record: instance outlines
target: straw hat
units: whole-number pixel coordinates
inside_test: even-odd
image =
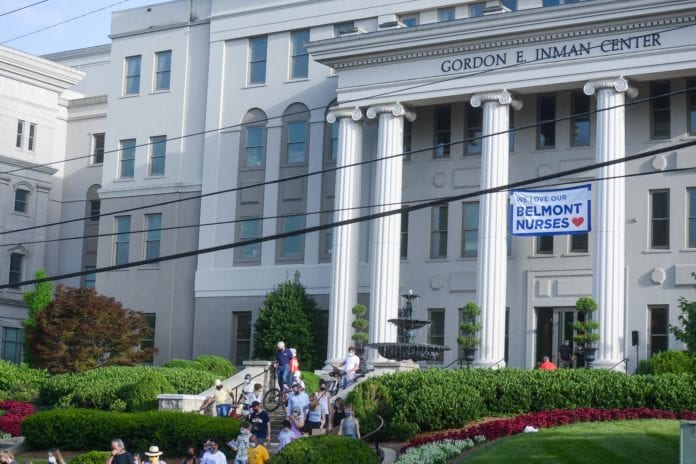
[[[150,456],[159,456],[163,454],[159,449],[159,447],[154,445],[152,447],[151,445],[146,453],[145,451],[145,455]]]
[[[222,386],[223,384],[221,380],[220,379],[216,379],[214,383],[214,386]]]

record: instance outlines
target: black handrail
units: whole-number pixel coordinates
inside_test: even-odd
[[[244,385],[244,381],[234,387],[230,391],[234,391],[234,396],[232,396],[233,399],[235,403],[234,405],[236,408],[238,402],[239,394],[238,394],[240,387],[241,389]],[[262,372],[252,377],[251,376],[251,381],[261,376],[264,376],[271,368],[270,366],[269,368],[265,368]]]
[[[384,426],[384,420],[380,415],[376,415],[376,417],[380,419],[380,424],[376,429],[369,433],[365,435],[361,436],[361,440],[364,440],[374,434],[380,431]],[[375,452],[380,459],[382,455],[382,453],[379,447],[379,441],[377,438],[375,441]]]

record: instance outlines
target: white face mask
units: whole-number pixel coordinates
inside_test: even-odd
[[[52,464],[55,464],[57,461],[55,457],[56,456],[49,456],[48,458],[48,462]]]

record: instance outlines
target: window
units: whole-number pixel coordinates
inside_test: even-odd
[[[651,139],[667,139],[671,137],[670,112],[670,95],[664,95],[670,93],[670,81],[664,81],[662,82],[651,82],[650,87],[651,134]]]
[[[236,366],[242,366],[244,361],[251,359],[252,320],[252,312],[234,312],[235,338],[235,346],[234,361]]]
[[[448,205],[440,205],[432,207],[431,214],[431,258],[446,258],[447,254],[448,219]]]
[[[584,233],[580,234],[575,234],[570,236],[570,253],[588,253],[589,237],[589,233]]]
[[[336,122],[329,125],[328,160],[333,162],[337,161],[338,141],[339,124],[340,123]]]
[[[287,164],[298,164],[306,162],[306,154],[307,148],[306,143],[308,126],[306,121],[287,122]]]
[[[696,188],[687,188],[688,204],[688,245],[686,245],[690,248],[696,248]]]
[[[149,176],[165,175],[165,170],[166,144],[167,136],[155,136],[150,138],[150,151]]]
[[[572,114],[571,125],[571,146],[586,146],[590,144],[590,97],[581,92],[576,91],[571,93],[571,110]]]
[[[246,135],[246,147],[245,145],[246,158],[245,167],[259,167],[263,165],[265,154],[265,127],[256,126],[254,127],[245,127]]]
[[[668,306],[648,306],[650,321],[649,350],[650,356],[660,352],[668,350]]]
[[[400,16],[400,22],[406,27],[413,27],[418,25],[419,23],[419,16],[416,14],[412,15]]]
[[[301,234],[283,238],[281,241],[281,257],[286,258],[301,258],[303,254],[304,236]],[[282,233],[292,232],[302,229],[304,226],[304,216],[296,215],[282,218]]]
[[[87,288],[95,288],[96,284],[96,273],[91,272],[87,274],[86,273],[84,280],[84,287]],[[87,271],[93,271],[97,267],[93,265],[87,265],[89,266],[85,266],[84,270]]]
[[[405,118],[404,117],[403,132],[403,143],[402,154],[403,154],[402,161],[411,161],[412,141],[413,126],[412,122]]]
[[[328,228],[323,230],[322,229],[321,252],[321,258],[325,259],[329,259],[332,255],[334,239],[334,228]],[[329,224],[334,222],[334,212],[326,212],[323,216],[323,225]]]
[[[453,7],[449,7],[445,8],[442,8],[438,9],[438,21],[440,22],[444,22],[451,21],[455,19],[455,8]]]
[[[445,313],[445,309],[428,309],[428,321],[430,321],[428,335],[428,343],[435,345],[444,345]],[[442,363],[444,358],[444,351],[438,351],[437,356],[431,361],[435,363]]]
[[[92,160],[93,164],[102,164],[104,160],[105,142],[105,136],[104,132],[99,134],[92,134]]]
[[[17,128],[16,141],[16,148],[20,148],[20,150],[23,146],[23,140],[24,126],[25,122],[22,120],[18,120]]]
[[[130,234],[131,222],[131,216],[115,216],[117,234],[115,244],[115,263],[116,265],[128,263],[129,259]]]
[[[435,109],[435,143],[436,147],[434,153],[434,158],[446,158],[450,156],[451,124],[451,107],[447,106],[445,107],[440,107]]]
[[[462,205],[462,232],[461,257],[476,257],[478,249],[478,234],[479,212],[479,202],[464,202]]]
[[[145,249],[145,259],[151,259],[158,258],[160,255],[161,233],[162,223],[162,213],[156,213],[154,214],[146,214],[145,217],[146,224]]]
[[[553,236],[548,235],[546,236],[539,236],[535,237],[535,254],[540,255],[553,255],[554,251],[554,243]]]
[[[409,211],[401,212],[401,229],[400,252],[400,256],[401,260],[406,260],[408,257],[408,240],[409,218]]]
[[[657,249],[669,249],[669,225],[670,219],[669,215],[670,205],[669,190],[656,190],[650,192],[650,248]]]
[[[172,53],[170,49],[166,51],[162,51],[155,54],[156,61],[155,82],[154,91],[169,90],[170,88],[171,70],[171,57]]]
[[[267,49],[267,37],[263,36],[249,39],[249,84],[264,84],[266,79]]]
[[[539,95],[537,101],[538,124],[537,133],[537,148],[542,149],[555,148],[555,122],[552,121],[556,118],[555,95]]]
[[[516,11],[518,9],[517,6],[517,0],[502,0],[501,4],[505,7],[512,11]]]
[[[241,241],[258,238],[261,236],[261,220],[257,218],[246,218],[241,222],[240,237]],[[255,260],[260,259],[261,243],[255,243],[247,245],[241,247],[240,256],[242,259]]]
[[[35,151],[35,141],[36,137],[37,125],[33,123],[30,123],[29,128],[29,133],[27,143],[27,150],[31,152]]]
[[[141,59],[141,55],[136,56],[126,57],[126,67],[125,88],[124,95],[135,95],[139,94],[140,87]]]
[[[14,212],[24,213],[24,214],[28,213],[28,204],[29,190],[19,188],[15,190],[14,207]]]
[[[582,1],[590,1],[588,0],[543,0],[543,7],[550,7],[557,6],[563,4],[571,4],[578,3]]]
[[[17,364],[21,363],[22,357],[22,352],[23,336],[21,328],[3,327],[2,350],[2,359]]]
[[[334,24],[334,37],[339,37],[344,34],[351,33],[355,31],[355,26],[353,21],[349,21],[345,22]]]
[[[140,349],[143,350],[155,347],[155,339],[156,317],[156,313],[141,313],[147,325],[150,330],[150,335],[146,338],[142,339]],[[149,364],[153,363],[153,358],[151,358],[144,363]]]
[[[309,29],[305,30],[295,31],[291,33],[292,52],[291,55],[291,71],[290,78],[293,79],[308,78],[309,53],[304,45],[309,42]]]
[[[90,209],[89,216],[91,221],[95,221],[98,222],[100,218],[100,208],[101,204],[100,200],[90,200]]]
[[[15,285],[22,281],[23,269],[23,265],[24,255],[20,253],[11,253],[10,258],[9,280],[8,282],[12,288],[18,288],[19,286]]]
[[[696,79],[689,79],[687,82],[687,88],[690,89],[688,93],[687,101],[688,113],[689,135],[696,135]]]
[[[483,16],[485,10],[486,4],[485,2],[481,2],[479,3],[475,3],[470,5],[469,10],[469,16],[472,17],[479,17]]]
[[[482,107],[475,108],[471,106],[467,106],[466,123],[466,136],[467,140],[466,149],[467,154],[481,154],[482,150],[482,141],[483,111]]]
[[[135,156],[135,150],[136,140],[133,139],[120,140],[120,179],[134,178]]]

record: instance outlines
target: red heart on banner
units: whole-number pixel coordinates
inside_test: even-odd
[[[577,227],[581,226],[584,222],[584,218],[582,217],[573,217],[571,220],[573,224]]]

